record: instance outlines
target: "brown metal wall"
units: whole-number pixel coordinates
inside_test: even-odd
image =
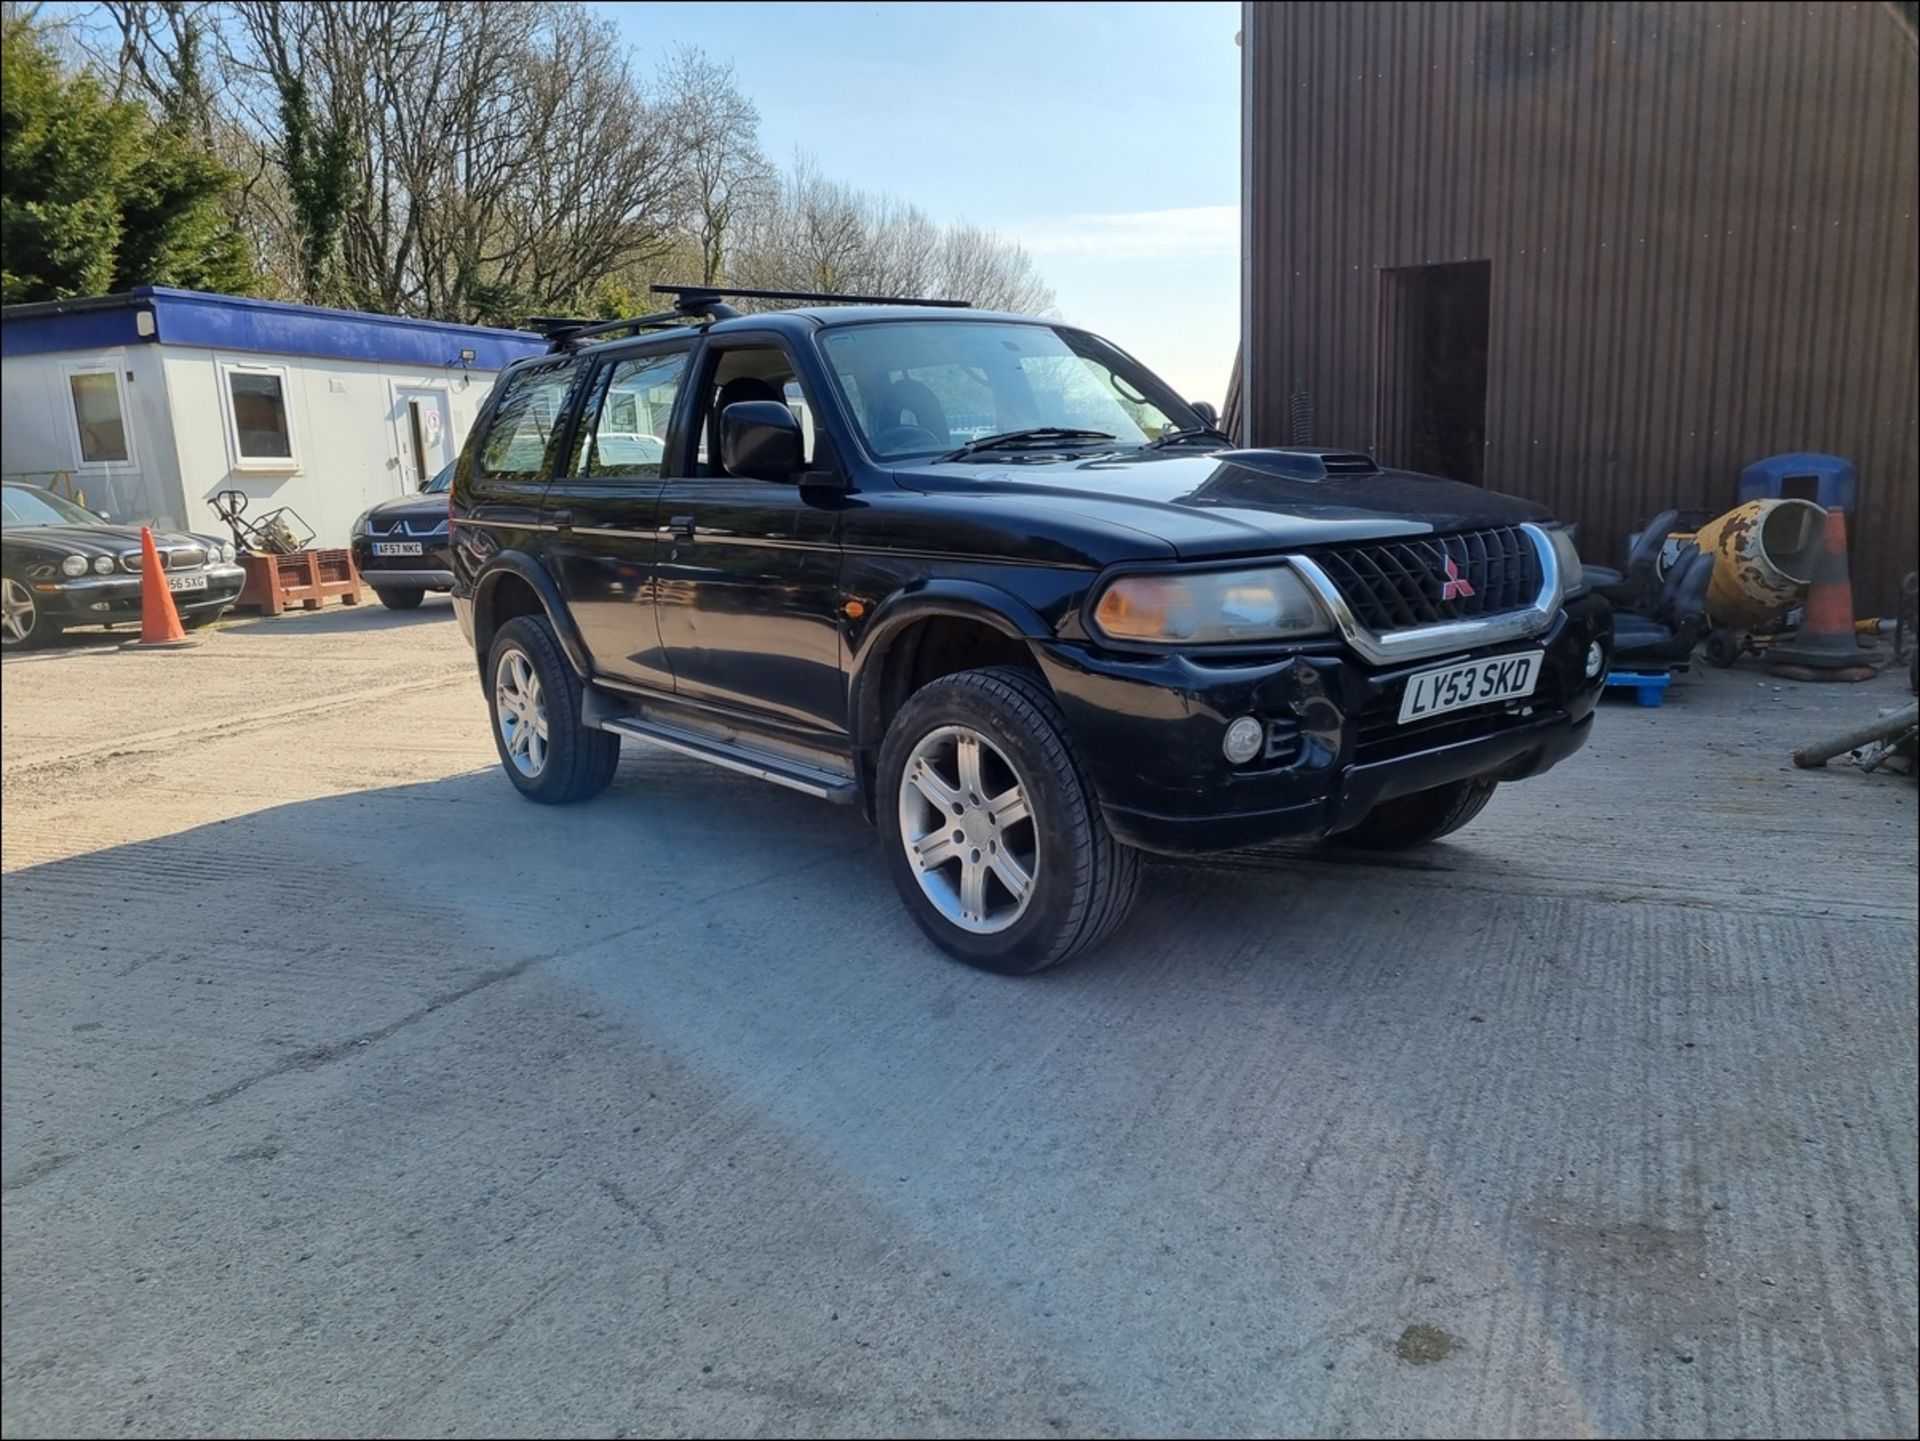
[[[1729,506],[1743,465],[1784,450],[1832,451],[1858,463],[1862,495],[1854,580],[1860,610],[1891,611],[1900,575],[1914,568],[1920,487],[1916,249],[1920,81],[1912,32],[1879,3],[1254,3],[1246,6],[1246,405],[1254,443],[1284,443],[1295,381],[1311,391],[1316,443],[1367,446],[1376,440],[1382,268],[1488,259],[1492,288],[1486,484],[1540,499],[1583,527],[1583,548],[1597,560],[1619,551],[1633,522],[1663,508]]]

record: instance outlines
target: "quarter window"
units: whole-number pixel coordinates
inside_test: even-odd
[[[296,460],[286,372],[278,367],[231,365],[222,367],[233,453],[237,464],[285,468]]]
[[[487,475],[503,479],[533,482],[545,478],[556,431],[563,425],[568,409],[568,393],[579,367],[572,363],[523,371],[513,376],[495,409],[480,456],[480,467]]]
[[[118,371],[106,369],[70,371],[68,381],[81,465],[97,465],[128,462],[131,458],[126,431]]]

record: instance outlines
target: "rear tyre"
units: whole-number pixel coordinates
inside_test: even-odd
[[[1487,806],[1497,788],[1497,782],[1486,780],[1464,780],[1389,800],[1374,807],[1358,825],[1331,838],[1336,844],[1359,848],[1385,850],[1405,849],[1433,842],[1467,825]]]
[[[581,683],[562,654],[545,616],[520,616],[501,626],[490,650],[487,670],[489,707],[497,750],[508,778],[523,795],[545,804],[564,804],[588,799],[604,790],[613,777],[619,754],[619,737],[581,724]]]
[[[946,676],[913,693],[888,729],[877,765],[876,806],[890,876],[914,919],[935,943],[964,963],[995,972],[1027,975],[1060,963],[1108,937],[1128,912],[1138,888],[1139,854],[1113,839],[1072,746],[1056,701],[1035,674],[1015,668],[993,667]]]
[[[422,603],[425,592],[423,588],[415,587],[394,588],[375,586],[375,593],[382,605],[391,610],[401,611],[415,609]]]

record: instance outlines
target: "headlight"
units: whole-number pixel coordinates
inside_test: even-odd
[[[236,558],[236,551],[234,545],[230,542],[221,542],[215,548],[221,561],[227,564],[233,564]]]
[[[64,574],[70,577],[77,577],[85,575],[89,569],[89,561],[84,557],[77,555],[68,555],[61,561],[61,569]]]
[[[1544,528],[1555,550],[1563,596],[1571,598],[1585,592],[1587,587],[1584,576],[1584,567],[1571,534],[1565,528],[1555,526]]]
[[[1107,585],[1092,612],[1092,627],[1107,639],[1138,642],[1199,644],[1249,642],[1324,634],[1330,621],[1306,585],[1286,566],[1274,566],[1251,570],[1124,576]]]
[[[353,522],[350,531],[350,536],[357,537],[365,533],[367,521],[371,513],[371,509],[361,512]]]
[[[111,573],[114,568],[114,559],[110,556],[103,555],[93,559],[92,568],[95,573],[103,575]]]

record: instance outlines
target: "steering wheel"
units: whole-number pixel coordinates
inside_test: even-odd
[[[928,428],[915,424],[896,424],[882,430],[872,437],[874,450],[887,455],[902,453],[918,449],[936,448],[950,444],[950,437],[944,439]]]

